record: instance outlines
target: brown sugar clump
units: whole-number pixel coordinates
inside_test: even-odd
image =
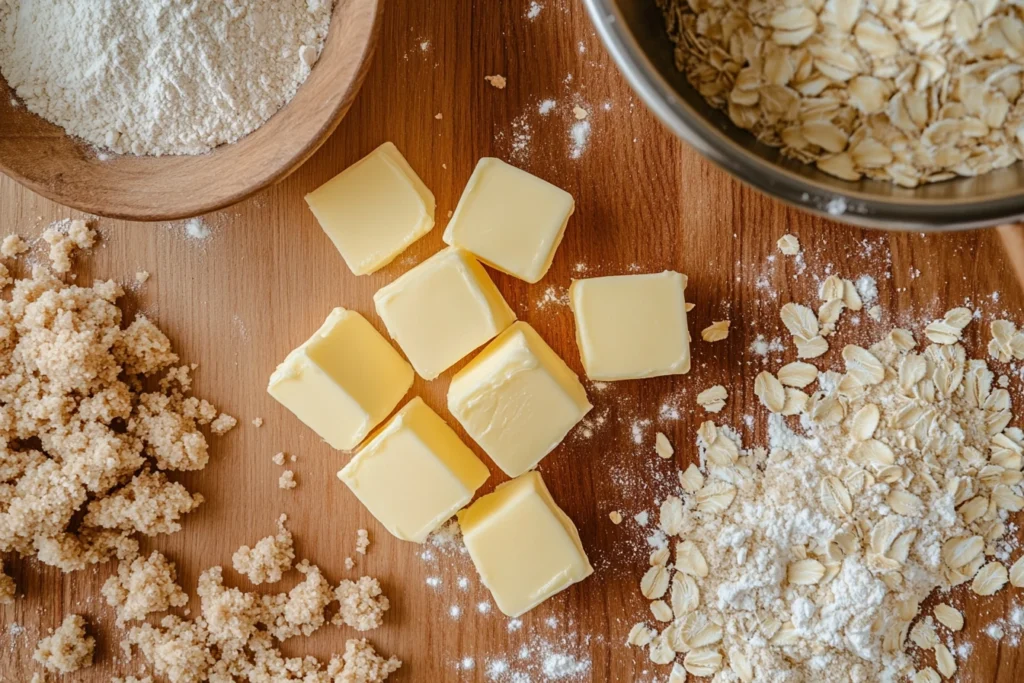
[[[388,659],[382,658],[365,639],[353,640],[347,640],[345,651],[340,662],[333,658],[328,669],[328,673],[333,683],[381,683],[401,667],[402,662],[393,656]]]
[[[73,614],[66,617],[60,627],[49,636],[40,640],[32,658],[41,664],[48,670],[64,674],[73,672],[92,665],[95,639],[85,633],[85,621],[82,616]]]
[[[232,429],[237,425],[237,419],[232,416],[222,412],[211,424],[211,430],[215,435],[222,436]]]
[[[388,598],[382,594],[381,588],[377,579],[365,576],[356,581],[343,580],[335,590],[335,595],[340,604],[340,609],[331,622],[336,625],[344,624],[359,631],[364,631],[376,628],[382,624],[384,612],[388,610],[390,606]]]
[[[198,507],[204,500],[201,494],[190,494],[181,483],[170,482],[162,472],[150,472],[144,471],[133,478],[127,485],[105,497],[91,502],[84,520],[88,526],[141,533],[148,536],[173,533],[180,530],[179,518]]]
[[[151,613],[165,611],[172,607],[184,606],[188,602],[188,598],[176,582],[176,570],[174,564],[159,552],[153,551],[147,559],[137,557],[129,562],[121,562],[118,566],[117,575],[109,578],[104,584],[101,591],[108,604],[116,609],[118,626],[130,620],[141,620]]]
[[[31,276],[15,281],[9,300],[0,300],[0,553],[17,552],[70,572],[113,557],[132,558],[138,549],[133,534],[172,533],[180,528],[180,518],[202,502],[202,498],[167,480],[161,470],[199,470],[208,462],[208,443],[199,428],[217,418],[217,409],[188,393],[191,384],[187,368],[172,367],[178,360],[167,337],[144,315],[126,325],[118,301],[124,290],[113,281],[95,281],[90,287],[65,284],[46,268],[34,267]],[[96,235],[84,222],[68,221],[46,231],[59,271],[74,249],[89,248]],[[156,382],[158,391],[143,391]]]
[[[290,490],[295,488],[299,484],[295,479],[295,475],[293,470],[285,470],[280,476],[278,482],[279,489]]]
[[[0,255],[10,258],[16,257],[29,250],[29,248],[26,242],[17,234],[6,235],[0,244]]]
[[[173,615],[168,615],[162,619],[158,627],[145,623],[129,630],[127,644],[138,646],[157,675],[166,677],[172,683],[197,683],[208,680],[208,673],[215,660],[207,645],[207,632],[200,623],[185,620]]]
[[[206,624],[210,644],[218,647],[222,653],[239,654],[257,632],[258,625],[265,620],[259,594],[243,592],[235,588],[226,588],[223,584],[222,568],[218,566],[205,570],[199,578],[197,591],[201,599],[201,611]]]
[[[0,558],[0,605],[13,603],[16,595],[16,586],[13,578],[3,572],[3,562]]]
[[[92,248],[97,234],[82,220],[72,220],[70,221],[61,221],[50,226],[42,233],[42,237],[50,246],[49,256],[53,270],[59,273],[67,273],[71,267],[71,258],[76,250]]]
[[[241,546],[233,555],[232,562],[235,570],[247,576],[251,582],[257,585],[264,583],[272,583],[280,581],[283,573],[291,568],[295,556],[292,535],[284,526],[288,516],[282,514],[278,520],[278,534],[264,538],[257,542],[255,547]]]
[[[300,635],[308,636],[325,623],[324,609],[334,598],[333,591],[318,567],[303,561],[295,568],[305,575],[305,579],[286,594],[266,595],[262,597],[267,614],[268,632],[277,640],[283,640]]]

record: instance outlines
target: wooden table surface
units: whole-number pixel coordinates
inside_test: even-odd
[[[895,322],[920,330],[920,322],[963,303],[1023,321],[1021,295],[993,231],[934,236],[864,232],[794,211],[741,186],[672,137],[632,94],[598,41],[583,9],[575,0],[537,0],[543,9],[530,20],[526,0],[498,2],[392,0],[386,9],[380,52],[354,108],[324,148],[293,177],[242,204],[205,218],[214,234],[203,241],[187,238],[182,224],[143,225],[101,220],[102,244],[78,269],[83,278],[113,277],[129,283],[140,268],[153,276],[125,300],[157,319],[185,360],[199,363],[196,392],[240,418],[240,426],[215,444],[208,468],[180,478],[208,500],[175,535],[142,544],[160,549],[177,563],[182,584],[193,596],[198,573],[210,565],[229,565],[233,550],[271,533],[278,513],[288,512],[299,555],[321,566],[332,582],[366,573],[380,578],[392,603],[384,627],[367,635],[380,650],[405,660],[394,681],[482,681],[498,659],[540,681],[538,658],[548,652],[567,654],[590,663],[580,681],[665,681],[668,668],[653,666],[642,653],[622,646],[632,623],[650,616],[637,584],[647,565],[643,530],[631,519],[670,489],[677,468],[695,459],[696,393],[718,382],[730,387],[730,401],[718,420],[742,429],[746,443],[763,443],[765,416],[751,389],[764,360],[747,350],[757,335],[787,338],[777,316],[782,302],[813,301],[818,282],[830,272],[853,278],[865,272],[878,279],[884,323],[843,324],[838,340],[877,338]],[[502,157],[572,192],[578,207],[548,277],[534,286],[497,274],[494,278],[519,317],[532,323],[572,367],[580,371],[571,315],[562,298],[572,277],[677,269],[689,275],[694,366],[689,376],[620,383],[591,394],[596,414],[608,417],[587,439],[578,430],[539,466],[557,501],[575,521],[597,572],[592,577],[528,613],[517,631],[491,604],[467,557],[451,550],[416,546],[391,539],[334,476],[348,456],[330,449],[264,392],[267,377],[286,353],[312,333],[332,307],[342,305],[362,312],[379,325],[370,301],[373,291],[440,247],[443,228],[477,159],[489,155]],[[352,277],[301,198],[386,139],[395,142],[437,197],[438,226],[392,265],[369,277]],[[24,626],[21,636],[0,633],[0,681],[28,681],[35,641],[70,612],[86,613],[101,645],[96,666],[64,680],[105,681],[115,672],[136,673],[141,665],[114,659],[119,634],[98,592],[112,565],[64,576],[33,561],[6,558],[23,598],[0,610],[0,624]],[[966,631],[955,639],[975,643],[959,680],[1011,682],[1024,679],[1024,658],[1007,638],[997,643],[979,631],[1024,596],[1010,588],[989,599],[970,601]],[[52,220],[75,215],[0,178],[0,232],[35,236]],[[286,642],[284,652],[328,656],[356,633],[328,625],[310,638]],[[282,492],[271,456],[280,450],[296,454],[297,489]],[[417,379],[413,390],[444,416],[448,372],[432,384]],[[774,243],[786,231],[800,236],[806,268],[778,254]],[[370,529],[373,546],[352,572],[343,568],[360,527]],[[698,334],[711,320],[731,319],[729,340],[710,346]],[[586,108],[591,132],[582,146],[572,140],[573,105]],[[652,438],[660,429],[678,448],[674,462],[654,457]],[[988,338],[987,326],[972,324],[966,334],[974,351]],[[795,356],[789,349],[769,359],[772,370]],[[632,425],[646,419],[640,447],[632,441]],[[618,509],[628,517],[619,527],[609,523],[608,512]],[[484,76],[506,75],[506,89],[491,87]],[[666,402],[679,408],[677,420],[660,413]],[[227,581],[244,588],[248,583],[228,568]],[[505,478],[494,466],[486,491]],[[261,588],[278,591],[297,582],[293,572],[281,585]],[[554,110],[542,116],[540,102],[554,99]],[[755,430],[743,428],[743,415],[754,415]]]

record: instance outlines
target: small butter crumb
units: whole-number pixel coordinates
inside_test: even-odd
[[[297,485],[297,484],[293,470],[285,470],[279,478],[278,484],[280,489],[294,489]]]
[[[579,105],[575,105],[573,108],[573,114],[577,120],[582,120],[587,118],[589,113],[588,111]]]
[[[622,514],[617,510],[616,510],[609,513],[609,517],[612,523],[616,525],[620,524],[623,519]]]
[[[443,116],[442,113],[438,112],[440,113],[435,114],[434,118],[437,120],[442,120]]]
[[[501,75],[493,75],[489,76],[485,76],[485,80],[492,86],[497,89],[503,89],[506,87],[507,81],[505,77]]]
[[[277,452],[272,458],[273,463],[279,466],[283,466],[285,462],[285,454],[282,452]]]
[[[252,425],[258,428],[262,426],[263,424],[263,420],[261,417],[257,417],[252,420]]]
[[[144,284],[149,280],[150,276],[149,272],[144,270],[136,272],[135,276],[135,280],[137,284]]]

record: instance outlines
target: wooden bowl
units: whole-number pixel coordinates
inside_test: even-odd
[[[12,106],[12,92],[0,77],[0,170],[32,190],[56,202],[96,215],[144,221],[171,220],[204,214],[235,203],[280,180],[302,165],[333,132],[351,105],[368,70],[377,42],[380,15],[385,0],[337,0],[324,50],[308,78],[291,101],[260,128],[239,141],[198,156],[139,157],[114,155],[104,161],[98,157],[97,150],[20,106]]]

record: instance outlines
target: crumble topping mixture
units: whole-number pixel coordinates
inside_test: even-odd
[[[92,665],[95,639],[85,633],[85,619],[79,615],[72,614],[67,616],[59,628],[53,631],[51,635],[40,640],[32,658],[41,664],[48,670],[64,675]]]
[[[280,580],[283,573],[291,568],[295,557],[292,534],[284,527],[288,515],[282,514],[278,520],[278,534],[264,538],[257,542],[255,547],[241,546],[233,555],[232,562],[235,570],[247,576],[251,582],[257,585],[264,583],[274,583]]]

